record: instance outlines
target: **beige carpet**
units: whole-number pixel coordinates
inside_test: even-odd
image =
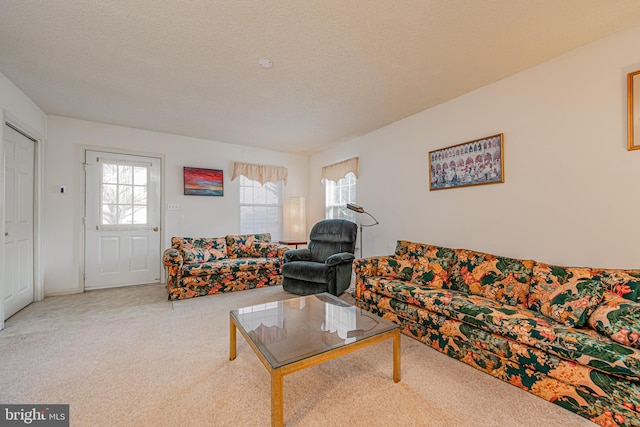
[[[229,362],[229,309],[291,297],[279,287],[254,290],[168,302],[163,285],[144,285],[135,287],[96,291],[75,295],[49,298],[31,305],[8,320],[0,336],[0,403],[70,404],[71,426],[270,426],[270,388],[268,372],[239,333],[237,359]],[[284,378],[285,425],[293,426],[594,426],[585,419],[441,354],[414,340],[402,336],[402,382],[395,384],[392,379],[392,341],[375,345],[293,374]]]

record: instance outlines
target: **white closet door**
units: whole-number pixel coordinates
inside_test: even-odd
[[[5,309],[4,314],[5,320],[29,304],[34,300],[34,188],[35,142],[5,124],[4,134],[5,150],[4,172],[5,178],[5,195],[4,272],[4,299]]]

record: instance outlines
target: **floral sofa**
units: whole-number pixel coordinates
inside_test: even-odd
[[[230,235],[218,238],[203,238],[173,237],[171,247],[164,251],[163,262],[167,271],[167,286],[170,300],[183,299],[205,295],[277,285],[282,283],[281,267],[284,254],[289,248],[271,242],[271,235],[267,233],[246,235]]]
[[[354,260],[356,287],[356,305],[399,324],[405,334],[493,376],[572,411],[602,426],[639,426],[640,421],[640,271],[552,266],[541,262],[508,258],[464,249],[453,249],[399,240],[394,255]]]

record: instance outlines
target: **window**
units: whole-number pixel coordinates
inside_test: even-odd
[[[268,182],[263,185],[256,181],[251,180],[240,174],[240,233],[245,234],[263,233],[267,232],[271,233],[272,241],[277,241],[281,239],[282,229],[282,180],[276,183]]]
[[[326,208],[325,217],[328,219],[346,219],[355,222],[355,212],[351,211],[346,208],[346,203],[355,203],[356,199],[356,177],[354,173],[350,172],[343,178],[336,182],[329,180],[325,180],[325,204]]]
[[[150,165],[111,161],[104,161],[100,170],[101,176],[100,180],[101,190],[100,196],[101,214],[100,225],[111,226],[148,225],[148,181]]]

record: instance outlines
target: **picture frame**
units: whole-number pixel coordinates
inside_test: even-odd
[[[223,179],[223,170],[192,167],[184,167],[183,170],[184,195],[211,196],[224,196]]]
[[[504,183],[504,135],[501,133],[429,152],[429,191],[480,185]]]
[[[627,149],[630,151],[640,149],[640,70],[628,74],[627,77],[628,126],[628,136]]]

